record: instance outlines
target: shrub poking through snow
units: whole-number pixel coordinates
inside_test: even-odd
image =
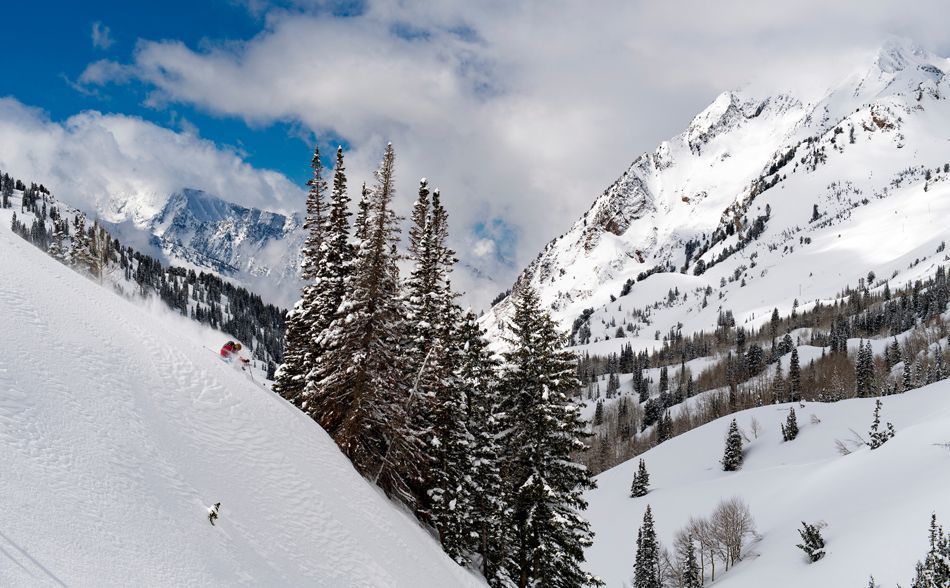
[[[881,446],[896,435],[896,431],[892,423],[887,422],[884,430],[880,430],[880,412],[883,404],[879,398],[875,403],[874,417],[869,434],[869,446],[872,450]]]
[[[802,539],[802,543],[796,545],[803,550],[811,563],[816,562],[824,557],[826,553],[824,549],[825,543],[820,531],[822,524],[809,524],[803,521],[802,526],[798,531]]]

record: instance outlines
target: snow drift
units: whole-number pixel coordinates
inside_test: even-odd
[[[876,450],[858,446],[850,455],[839,455],[835,440],[851,441],[854,430],[867,440],[875,398],[852,399],[829,404],[819,403],[769,405],[730,415],[676,437],[642,454],[651,477],[651,491],[643,498],[630,498],[630,487],[639,459],[630,460],[596,477],[599,487],[588,493],[588,517],[596,534],[593,546],[586,551],[587,570],[598,573],[610,588],[631,585],[637,534],[647,504],[651,505],[660,541],[669,549],[676,531],[686,525],[690,516],[708,516],[720,500],[738,496],[750,505],[760,538],[748,545],[743,560],[726,573],[718,566],[715,586],[726,588],[866,586],[870,574],[881,587],[907,586],[914,575],[914,564],[926,554],[928,524],[933,511],[945,525],[950,519],[950,387],[950,381],[945,380],[916,390],[883,398],[882,421],[893,422],[898,434]],[[733,417],[748,436],[743,467],[737,472],[723,472],[720,465],[726,432]],[[825,522],[826,557],[810,565],[796,544],[802,542],[797,531],[802,522]],[[786,419],[790,405],[796,409],[800,432],[795,440],[783,443],[779,425]],[[753,418],[764,428],[757,438],[751,433]]]

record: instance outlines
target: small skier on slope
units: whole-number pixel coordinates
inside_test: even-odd
[[[233,363],[236,359],[240,361],[242,365],[242,371],[250,363],[249,359],[242,357],[240,353],[242,346],[239,342],[227,341],[220,351],[220,356],[225,360],[231,363]]]
[[[214,506],[208,509],[209,514],[208,517],[211,524],[213,527],[215,524],[215,520],[219,517],[218,513],[220,508],[220,502],[216,502]]]

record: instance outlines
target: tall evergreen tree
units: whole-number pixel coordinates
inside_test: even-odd
[[[448,309],[451,315],[444,318],[453,322],[450,338],[438,337],[435,348],[436,362],[444,372],[433,397],[431,420],[431,441],[425,445],[431,461],[431,469],[425,482],[429,504],[428,509],[445,551],[459,563],[468,563],[471,552],[471,537],[475,516],[474,510],[475,494],[481,490],[472,478],[474,463],[472,457],[475,441],[468,428],[469,392],[468,386],[459,381],[457,367],[461,362],[464,350],[456,344],[460,335],[458,309],[453,305]]]
[[[317,279],[323,252],[324,235],[326,228],[326,207],[325,196],[327,188],[327,183],[323,176],[324,172],[323,166],[320,156],[319,147],[316,147],[311,160],[312,177],[306,182],[309,188],[306,204],[306,215],[303,227],[306,232],[306,237],[301,256],[302,277],[306,280],[313,280]]]
[[[775,368],[775,372],[771,383],[772,399],[773,404],[785,401],[785,393],[786,385],[781,361],[776,361]]]
[[[417,474],[410,465],[420,457],[413,454],[415,436],[408,429],[407,411],[412,401],[412,383],[406,381],[400,367],[399,336],[403,311],[399,294],[399,279],[394,250],[399,236],[398,218],[392,208],[394,193],[394,151],[389,144],[376,175],[376,184],[366,200],[366,215],[363,221],[364,238],[359,243],[347,292],[330,326],[320,337],[319,343],[323,349],[306,389],[305,408],[334,439],[360,472],[376,481],[389,494],[414,506],[415,500],[410,489],[417,481]]]
[[[737,425],[736,419],[732,419],[727,435],[726,440],[724,454],[721,463],[724,471],[735,471],[740,469],[743,461],[742,442],[742,438]]]
[[[74,233],[72,238],[69,261],[78,271],[90,271],[94,263],[94,257],[91,245],[89,234],[86,227],[86,220],[84,214],[78,214],[74,220]]]
[[[655,530],[651,508],[648,504],[638,536],[634,570],[633,588],[662,588],[660,573],[660,548]]]
[[[657,444],[661,443],[671,438],[673,434],[673,421],[669,410],[666,410],[660,418],[658,419],[656,433],[657,431]]]
[[[316,382],[318,358],[323,352],[323,337],[335,319],[343,301],[353,269],[353,246],[350,242],[349,211],[349,198],[346,191],[347,182],[342,148],[338,148],[334,167],[332,187],[329,206],[321,206],[326,212],[326,217],[322,225],[322,236],[308,308],[304,316],[309,328],[310,353],[305,366],[305,386],[301,396],[304,402],[318,386]],[[321,185],[315,178],[311,185]]]
[[[603,401],[598,399],[595,405],[595,409],[593,417],[593,425],[596,426],[602,425],[604,421],[604,408]]]
[[[460,535],[465,525],[458,520],[464,516],[460,507],[464,501],[452,496],[449,487],[462,488],[450,480],[468,475],[459,457],[453,457],[451,452],[464,453],[467,442],[463,408],[466,403],[464,390],[456,384],[454,371],[459,351],[457,333],[461,312],[456,303],[449,279],[455,259],[453,251],[447,247],[447,214],[440,201],[438,191],[433,193],[430,201],[427,180],[420,181],[419,195],[413,207],[408,257],[413,265],[402,295],[404,299],[403,365],[407,377],[417,380],[416,402],[410,415],[412,430],[423,436],[424,481],[419,493],[432,504],[423,503],[422,508],[432,514],[433,522],[442,535],[453,534],[445,528],[449,521],[455,521]]]
[[[945,534],[942,527],[937,524],[936,514],[932,514],[929,532],[929,547],[928,552],[924,559],[916,565],[916,573],[910,588],[945,588],[950,585],[950,534]]]
[[[859,345],[855,365],[855,371],[856,393],[857,397],[869,397],[873,395],[874,366],[873,365],[873,351],[869,340],[866,347],[862,341]]]
[[[52,222],[53,224],[52,238],[48,250],[49,255],[61,262],[65,261],[67,257],[66,241],[67,237],[67,229],[65,221],[60,218],[54,218]]]
[[[507,522],[507,502],[505,486],[501,476],[502,450],[499,439],[502,423],[497,375],[499,364],[491,351],[474,314],[466,313],[461,320],[458,335],[461,351],[456,371],[456,383],[465,390],[467,403],[467,428],[472,440],[469,453],[470,467],[464,482],[471,486],[471,525],[467,534],[469,550],[479,555],[481,572],[492,586],[500,585],[508,575],[505,565],[505,551],[511,544]]]
[[[797,401],[801,399],[801,373],[797,348],[792,346],[790,359],[788,383],[789,400],[793,401]]]
[[[337,148],[329,210],[326,222],[325,239],[322,250],[320,269],[318,272],[319,292],[316,302],[318,315],[323,322],[316,327],[321,331],[329,327],[343,299],[352,269],[353,255],[353,247],[350,241],[349,211],[350,199],[347,193],[347,182],[342,148]]]
[[[367,240],[369,232],[369,211],[371,204],[371,193],[364,181],[361,188],[361,194],[357,208],[357,212],[354,223],[354,235],[355,239],[358,244]]]
[[[317,280],[322,263],[325,226],[325,201],[326,182],[323,178],[323,168],[318,147],[316,147],[311,161],[312,177],[307,181],[309,188],[306,205],[306,216],[304,225],[307,235],[301,254],[301,274],[305,282],[300,299],[288,313],[286,319],[285,349],[282,364],[277,371],[273,390],[297,406],[302,406],[307,373],[314,366],[318,352],[314,341],[316,313],[314,301],[321,287]]]
[[[587,434],[578,408],[569,398],[581,386],[575,375],[574,356],[563,350],[564,340],[550,316],[541,309],[537,294],[527,285],[514,299],[514,315],[511,324],[511,350],[505,354],[506,366],[502,381],[502,396],[505,400],[504,411],[510,418],[505,424],[504,440],[507,458],[505,473],[510,499],[513,544],[510,567],[514,579],[519,587],[534,586],[566,587],[599,584],[598,580],[582,570],[583,550],[593,542],[589,524],[580,514],[587,506],[582,493],[596,485],[589,472],[571,459],[571,455],[586,448],[582,440]]]
[[[695,549],[693,539],[690,537],[686,547],[686,553],[682,563],[681,576],[682,579],[681,584],[681,588],[702,588],[703,582],[703,576],[702,571],[696,559]]]

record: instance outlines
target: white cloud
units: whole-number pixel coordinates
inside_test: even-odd
[[[191,132],[175,132],[135,117],[103,114],[92,111],[82,112],[60,123],[52,120],[42,111],[28,107],[12,98],[0,98],[0,168],[22,179],[44,184],[65,201],[91,212],[97,209],[112,196],[133,200],[152,210],[162,205],[170,193],[183,187],[200,188],[241,204],[281,211],[298,211],[303,202],[303,192],[280,173],[255,168],[245,162],[236,150],[200,138]]]
[[[426,176],[441,187],[452,218],[454,240],[461,258],[499,281],[489,289],[503,288],[548,239],[562,232],[638,154],[683,129],[691,117],[722,91],[756,78],[766,87],[797,86],[808,91],[819,89],[860,59],[888,33],[904,34],[941,53],[950,49],[941,18],[946,0],[925,0],[909,10],[906,4],[857,0],[748,3],[744,0],[648,2],[613,0],[591,4],[562,0],[514,2],[368,2],[364,15],[333,19],[325,1],[299,2],[303,9],[284,10],[253,0],[254,13],[266,13],[264,30],[248,41],[205,42],[197,49],[176,41],[140,41],[130,63],[96,62],[79,79],[88,86],[136,78],[152,86],[151,106],[186,103],[217,114],[242,118],[252,125],[294,120],[321,136],[338,135],[354,146],[347,159],[354,183],[369,176],[387,140],[396,145],[402,206],[408,207],[417,177]],[[499,217],[516,229],[519,241],[514,267],[483,251],[473,227]],[[483,302],[492,292],[475,297]]]
[[[487,256],[494,255],[497,249],[495,242],[490,239],[481,239],[476,241],[472,248],[472,252],[475,257],[482,258]]]
[[[107,49],[114,44],[114,40],[111,35],[111,29],[99,21],[97,21],[92,24],[91,35],[92,43],[95,48],[103,49]]]

